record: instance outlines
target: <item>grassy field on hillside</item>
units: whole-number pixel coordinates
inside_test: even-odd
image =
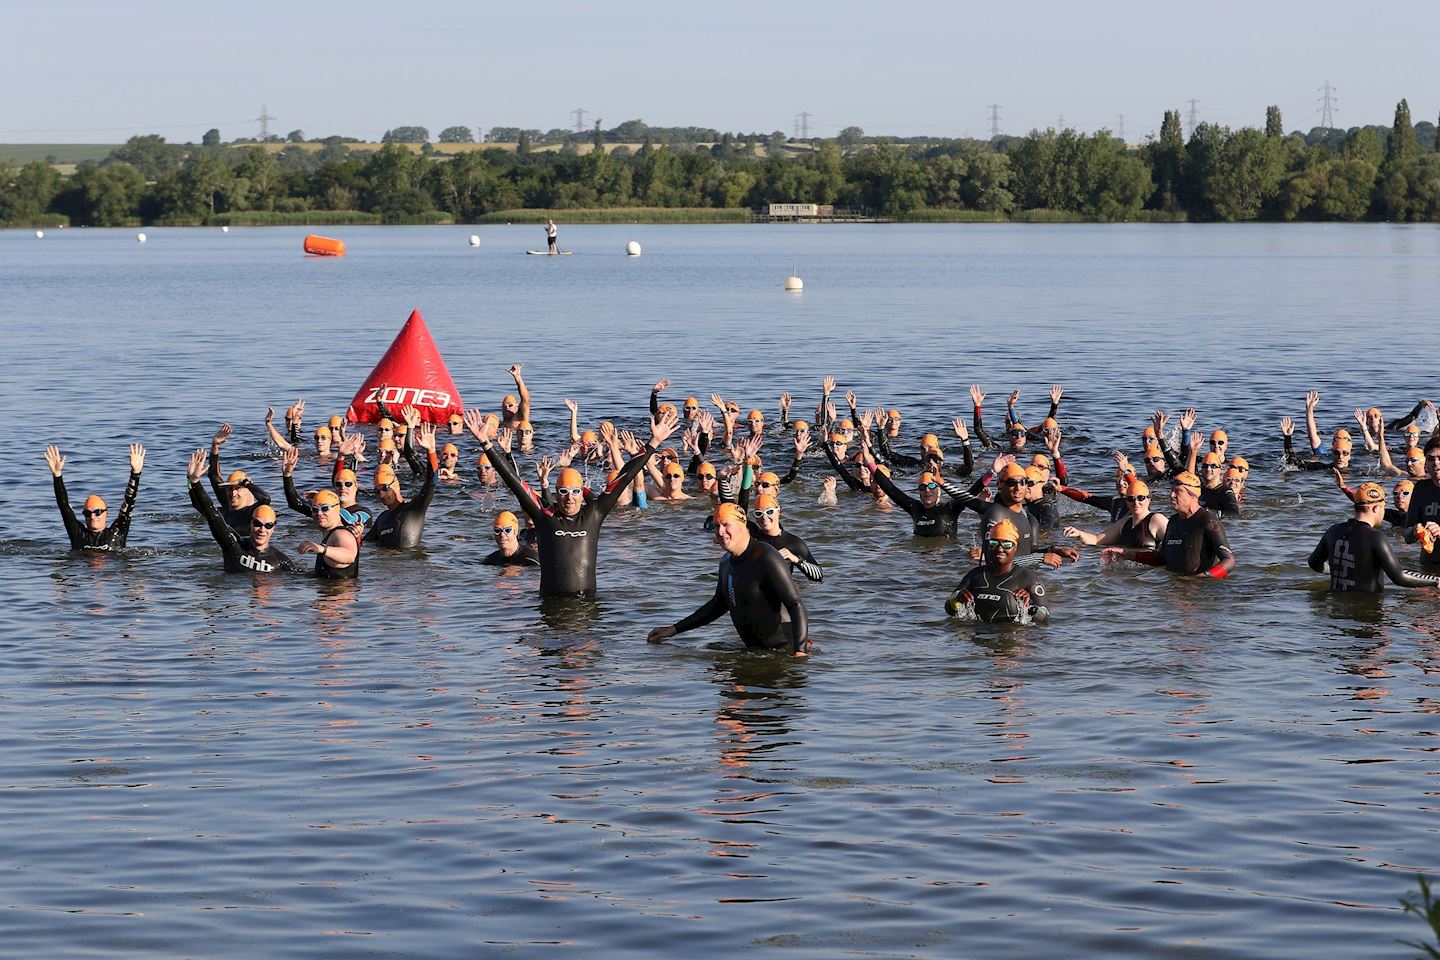
[[[101,160],[120,145],[116,144],[0,144],[0,161],[9,160],[22,165],[34,161],[44,161],[49,157],[54,157],[54,162],[61,164],[76,164],[85,160]]]

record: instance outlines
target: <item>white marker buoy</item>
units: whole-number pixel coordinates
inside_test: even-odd
[[[804,285],[802,279],[793,274],[784,281],[784,289],[789,292],[802,292]]]
[[[43,239],[44,235],[44,230],[37,230],[35,233],[35,237],[38,239]]]
[[[222,233],[228,233],[229,231],[229,227],[230,226],[226,225],[221,227]]]
[[[473,247],[478,247],[480,244],[480,236],[471,234],[469,237],[469,245]]]
[[[142,243],[147,242],[147,235],[142,232],[136,235],[137,242]]]
[[[626,248],[627,255],[633,257],[637,257],[641,255],[642,251],[641,245],[637,242],[632,240],[627,243]]]

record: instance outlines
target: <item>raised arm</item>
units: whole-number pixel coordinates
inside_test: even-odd
[[[264,423],[271,441],[277,448],[284,452],[294,449],[293,443],[280,433],[274,424],[274,412],[273,407],[268,407],[265,418]]]
[[[521,373],[523,364],[518,363],[511,366],[508,370],[515,383],[519,402],[518,419],[522,421],[530,421],[531,395]]]
[[[570,398],[564,398],[563,402],[570,413],[570,437],[573,444],[579,444],[581,435],[578,425],[578,404]]]
[[[992,439],[985,433],[983,426],[983,405],[986,395],[977,384],[970,387],[969,392],[972,399],[973,409],[973,429],[976,439],[982,447],[988,449],[994,446]]]
[[[57,445],[48,445],[45,452],[46,461],[52,474],[55,499],[69,540],[73,549],[83,545],[83,527],[75,516],[68,500],[68,495],[62,475],[66,459]]]
[[[543,511],[530,490],[519,478],[506,459],[492,443],[495,428],[493,422],[486,420],[478,409],[470,409],[464,415],[465,425],[480,443],[482,448],[503,482],[516,498],[521,508],[532,520],[537,522]]]
[[[1320,397],[1319,391],[1312,390],[1307,393],[1305,400],[1306,422],[1310,446],[1313,453],[1318,456],[1323,445],[1316,424],[1315,413]]]

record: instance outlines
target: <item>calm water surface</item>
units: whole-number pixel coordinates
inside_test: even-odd
[[[0,325],[8,351],[0,441],[11,452],[10,503],[0,519],[0,847],[0,930],[10,957],[126,957],[791,956],[1398,957],[1426,931],[1397,907],[1418,872],[1440,873],[1440,600],[1394,590],[1377,602],[1331,598],[1302,563],[1321,531],[1348,512],[1327,478],[1279,474],[1277,420],[1319,387],[1322,431],[1374,402],[1396,417],[1433,387],[1433,364],[1404,344],[1434,340],[1440,291],[1440,229],[1425,227],[561,227],[570,258],[522,257],[543,239],[539,227],[447,228],[344,228],[345,260],[304,259],[298,229],[129,231],[0,231]],[[652,649],[643,634],[692,610],[711,592],[716,555],[693,505],[613,514],[602,542],[601,598],[589,606],[538,604],[535,575],[479,568],[497,500],[472,484],[440,490],[417,554],[367,552],[358,586],[229,577],[184,495],[184,460],[225,419],[237,427],[224,458],[279,494],[279,467],[263,446],[262,413],[304,395],[310,424],[343,408],[413,307],[422,311],[468,404],[493,409],[523,360],[539,433],[556,447],[570,395],[590,424],[604,415],[638,426],[651,382],[671,377],[670,400],[717,390],[773,417],[783,389],[810,407],[827,372],[872,404],[899,405],[915,436],[968,412],[967,384],[985,384],[993,423],[1013,385],[1031,421],[1059,381],[1074,482],[1103,490],[1110,449],[1131,448],[1149,410],[1194,405],[1254,466],[1246,518],[1228,524],[1240,567],[1229,582],[1177,582],[1163,572],[1084,560],[1050,576],[1052,624],[993,629],[947,621],[940,604],[965,565],[962,546],[915,542],[906,519],[843,496],[839,508],[816,507],[822,459],[813,457],[785,496],[787,521],[827,567],[823,585],[801,585],[821,652],[802,663],[735,651],[723,623]],[[127,555],[68,556],[41,453],[46,441],[63,445],[73,501],[94,490],[118,505],[130,439],[151,449]],[[278,541],[289,549],[306,535],[301,518],[283,513]],[[800,297],[779,289],[793,266],[807,282]],[[1098,529],[1102,518],[1073,504],[1073,522]]]

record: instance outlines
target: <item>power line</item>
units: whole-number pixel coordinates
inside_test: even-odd
[[[999,114],[1000,104],[989,104],[990,116],[990,125],[991,139],[999,138],[1000,130],[999,124],[1000,120]]]
[[[258,121],[261,125],[260,136],[260,142],[268,142],[270,138],[268,125],[270,121],[275,120],[279,118],[268,115],[268,108],[262,104],[262,110],[259,117],[253,118],[252,122]]]
[[[814,117],[807,112],[803,111],[796,115],[795,123],[796,121],[797,136],[801,139],[809,139],[810,135],[810,122]]]
[[[1322,96],[1317,102],[1322,103],[1321,112],[1321,126],[1327,129],[1333,128],[1333,104],[1338,99],[1332,96],[1335,90],[1327,79],[1321,89]]]

